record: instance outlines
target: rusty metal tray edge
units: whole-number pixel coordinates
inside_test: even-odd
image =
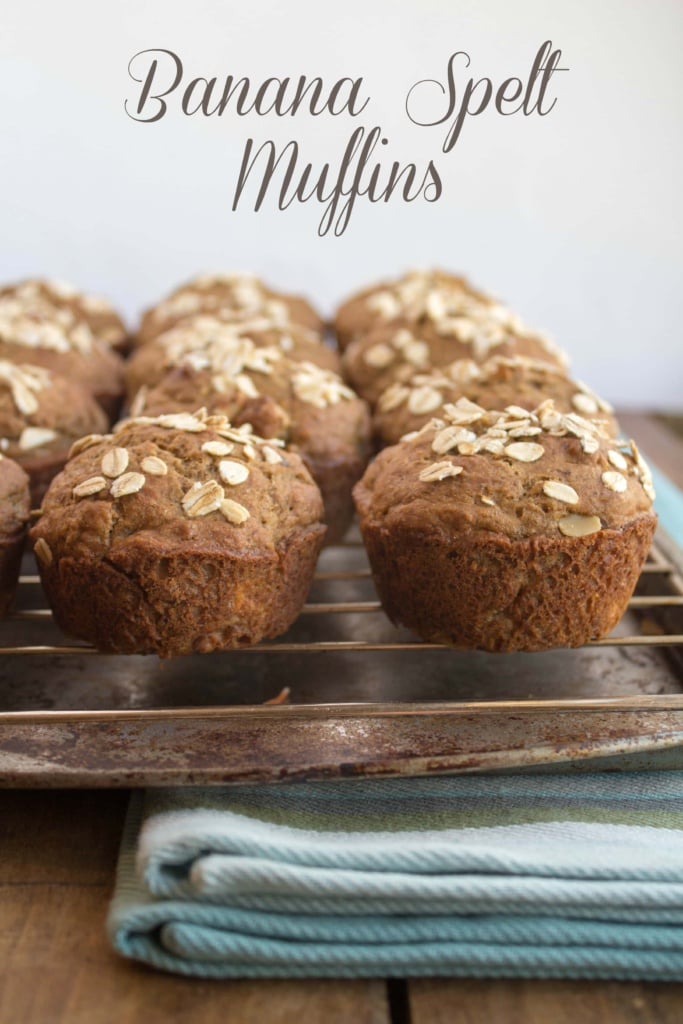
[[[248,705],[111,710],[33,711],[0,712],[0,787],[95,787],[216,784],[503,770],[575,770],[597,764],[617,769],[669,767],[683,768],[683,694],[652,694],[635,696],[591,699],[352,703],[328,703],[301,705]],[[660,527],[657,544],[674,568],[677,586],[683,594],[683,553]]]

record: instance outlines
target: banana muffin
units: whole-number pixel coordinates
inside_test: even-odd
[[[491,311],[502,308],[495,299],[474,288],[464,277],[440,270],[412,270],[395,280],[372,285],[351,296],[337,310],[333,323],[339,346],[343,350],[354,340],[387,323],[399,321],[417,325],[427,321],[441,321],[448,316],[464,316],[469,312],[474,316],[481,316],[485,306]]]
[[[350,390],[337,375],[309,363],[292,361],[276,349],[258,349],[245,346],[240,363],[233,361],[227,373],[221,366],[181,367],[169,373],[156,388],[142,392],[134,405],[135,414],[157,415],[176,410],[191,412],[200,407],[225,415],[234,423],[250,422],[257,433],[265,437],[278,437],[286,443],[288,450],[298,453],[308,467],[323,496],[328,544],[336,543],[344,535],[353,515],[352,487],[363,473],[370,451],[370,420],[367,405]]]
[[[175,289],[169,296],[143,314],[135,343],[142,345],[190,317],[205,314],[227,322],[238,322],[265,318],[276,327],[287,328],[297,324],[321,336],[325,324],[310,303],[302,297],[274,291],[253,275],[244,273],[217,273],[199,276]]]
[[[377,403],[374,421],[375,434],[382,445],[396,444],[405,434],[421,429],[432,417],[438,417],[441,406],[456,403],[461,398],[465,398],[487,409],[501,409],[513,404],[531,411],[547,398],[553,399],[556,407],[562,413],[576,412],[595,423],[608,436],[617,436],[619,429],[610,404],[596,394],[583,382],[571,379],[563,372],[541,362],[520,357],[514,358],[495,357],[482,365],[469,360],[458,360],[440,370],[416,375],[404,383],[396,383],[382,393]]]
[[[21,465],[29,477],[32,507],[38,508],[49,483],[66,462],[70,448],[74,441],[86,434],[101,432],[107,429],[108,423],[104,412],[91,395],[80,386],[41,367],[0,360],[0,450]]]
[[[338,373],[341,369],[339,355],[308,330],[294,325],[284,328],[276,326],[261,318],[239,324],[221,322],[214,317],[204,316],[183,323],[152,340],[134,353],[126,365],[125,374],[127,395],[132,398],[143,385],[154,386],[160,382],[169,370],[190,361],[196,366],[202,362],[216,366],[221,359],[227,364],[233,359],[240,361],[243,349],[251,352],[255,348],[277,348],[292,359],[308,361]]]
[[[9,299],[0,306],[0,359],[19,364],[29,364],[43,367],[80,385],[90,393],[104,410],[111,422],[118,413],[123,392],[122,359],[106,344],[96,338],[87,323],[82,320],[66,323],[59,319],[50,319],[40,313],[23,308],[22,304]]]
[[[20,566],[30,508],[28,477],[17,463],[10,459],[0,455],[0,617],[4,617],[8,612],[13,602],[20,570]]]
[[[128,339],[128,333],[122,318],[107,299],[82,292],[68,283],[51,279],[29,279],[0,288],[0,317],[5,309],[16,308],[16,303],[25,312],[59,324],[64,327],[70,327],[85,321],[95,338],[119,351],[125,350]]]
[[[234,429],[225,417],[179,413],[156,418],[146,417],[123,422],[112,435],[86,437],[76,444],[72,458],[53,482],[43,502],[43,514],[30,532],[43,583],[57,623],[67,632],[88,641],[105,652],[154,653],[164,657],[247,646],[283,633],[298,615],[310,585],[325,531],[320,493],[299,456],[254,435],[248,428]]]
[[[343,355],[344,374],[356,391],[374,406],[384,391],[395,383],[405,383],[418,373],[424,374],[448,366],[456,360],[470,360],[481,364],[493,357],[526,357],[562,370],[569,364],[567,358],[545,335],[525,329],[516,320],[494,319],[476,322],[464,317],[448,323],[426,321],[420,324],[395,322],[375,329],[350,344]]]
[[[416,435],[380,452],[354,490],[361,528],[381,601],[390,618],[414,630],[423,640],[491,651],[528,651],[577,646],[608,633],[623,614],[647,554],[656,524],[651,476],[635,445],[605,438],[593,423],[574,413],[560,414],[549,399],[531,413],[514,405],[502,411],[488,411],[463,399],[457,406],[446,406],[440,419],[431,421]]]

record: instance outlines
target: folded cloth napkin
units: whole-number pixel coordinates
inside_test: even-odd
[[[209,789],[159,790],[133,796],[123,838],[116,887],[108,921],[111,943],[124,955],[170,971],[202,977],[322,977],[424,976],[553,977],[683,980],[683,771],[653,771],[644,773],[540,774],[393,779]],[[654,470],[659,518],[670,534],[683,545],[683,496],[666,477]]]
[[[654,484],[656,492],[655,509],[659,517],[660,522],[679,546],[683,548],[683,495],[679,489],[669,478],[650,462]]]
[[[369,780],[211,789],[160,790],[134,795],[126,828],[108,926],[113,945],[121,954],[164,969],[207,978],[428,976],[551,977],[683,980],[683,772],[654,771],[565,775],[505,775]]]

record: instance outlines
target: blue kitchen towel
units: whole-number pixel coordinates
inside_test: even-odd
[[[453,776],[221,788],[160,790],[137,794],[131,803],[108,925],[114,948],[124,955],[167,970],[195,976],[221,978],[432,976],[587,978],[683,980],[683,772],[657,771],[559,775]]]
[[[683,494],[673,482],[650,462],[656,494],[655,507],[660,523],[679,547],[683,548]]]
[[[390,779],[206,789],[157,790],[133,795],[124,835],[108,925],[111,942],[122,955],[168,970],[192,976],[221,978],[441,976],[637,979],[683,981],[683,771],[653,771]],[[683,546],[683,495],[656,469],[657,511],[667,532]]]

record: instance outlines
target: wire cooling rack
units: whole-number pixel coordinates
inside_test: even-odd
[[[571,770],[606,759],[609,767],[659,767],[663,755],[671,766],[683,767],[683,580],[681,552],[660,530],[626,614],[612,635],[577,649],[525,654],[467,653],[420,641],[387,621],[377,600],[365,554],[356,533],[342,546],[324,550],[306,607],[288,634],[277,640],[241,650],[160,661],[154,657],[107,655],[64,636],[54,623],[32,562],[26,562],[15,613],[0,625],[0,786],[105,786],[202,784],[511,769]],[[291,691],[287,703],[277,703],[284,690]]]
[[[451,650],[445,645],[401,638],[397,630],[397,637],[374,641],[364,638],[338,640],[324,637],[319,639],[296,642],[286,638],[264,643],[232,653],[250,654],[277,653],[310,653],[354,651],[377,652],[384,651]],[[634,595],[629,602],[629,611],[643,612],[664,609],[683,608],[683,578],[679,569],[656,541],[641,574],[641,588],[645,580],[652,581],[657,592]],[[660,632],[614,633],[608,637],[590,642],[589,647],[667,647],[683,645],[683,632],[664,629]],[[304,605],[301,615],[325,618],[339,614],[372,615],[383,614],[378,599],[348,600],[336,598],[332,600],[312,600]],[[60,654],[99,655],[99,651],[85,643],[72,643],[65,637],[55,643],[37,644],[25,643],[0,645],[0,655],[33,655]],[[360,567],[317,571],[315,578],[317,584],[351,583],[360,586],[372,584],[371,572],[367,564]],[[9,617],[12,622],[46,622],[52,619],[52,612],[46,606],[19,610]],[[345,552],[362,552],[361,540],[353,537],[337,548],[343,560]],[[19,578],[22,590],[40,586],[40,576],[26,573]]]

